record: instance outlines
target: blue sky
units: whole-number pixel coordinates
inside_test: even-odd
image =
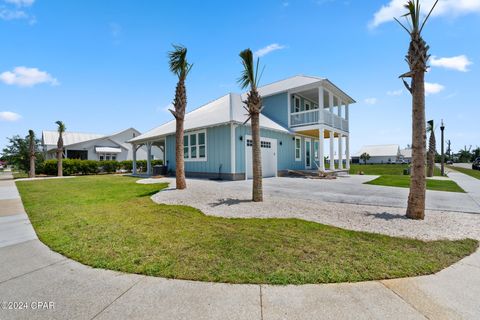
[[[43,129],[55,129],[55,120],[63,120],[71,131],[103,133],[107,134],[132,126],[143,132],[173,118],[165,109],[172,101],[176,80],[168,70],[167,53],[173,42],[188,46],[190,61],[195,63],[187,83],[189,111],[228,92],[241,92],[236,83],[241,70],[238,53],[248,47],[255,51],[263,49],[261,61],[266,67],[262,83],[268,83],[297,74],[315,75],[328,78],[357,100],[357,104],[351,106],[351,143],[353,152],[365,144],[395,143],[404,146],[411,142],[411,99],[397,76],[408,70],[404,59],[408,46],[408,35],[390,18],[401,15],[404,0],[346,1],[342,0],[190,1],[122,1],[0,0],[0,38],[2,42],[0,60],[0,148],[6,144],[6,138],[16,134],[26,135],[28,129],[34,129],[39,136]],[[478,107],[480,50],[480,0],[440,0],[440,4],[424,33],[424,37],[431,47],[432,67],[428,75],[427,118],[446,121],[446,135],[456,151],[465,145],[480,145],[480,111]],[[433,2],[425,0],[425,7]]]

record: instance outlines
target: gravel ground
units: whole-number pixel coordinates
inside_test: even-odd
[[[156,203],[186,205],[197,208],[208,215],[232,218],[273,218],[297,218],[335,226],[347,229],[372,232],[395,236],[409,237],[426,240],[471,238],[480,239],[480,215],[476,214],[445,211],[439,211],[427,210],[425,221],[415,221],[405,218],[405,208],[328,202],[317,200],[304,201],[295,197],[288,198],[280,195],[274,188],[264,188],[264,203],[251,203],[250,188],[245,184],[226,182],[219,182],[204,180],[188,180],[188,190],[178,191],[171,187],[164,190],[151,197]],[[172,187],[175,183],[174,179],[144,179],[138,183],[156,183],[169,182]]]

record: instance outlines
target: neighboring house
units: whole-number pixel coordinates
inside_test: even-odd
[[[323,159],[327,154],[333,159],[335,152],[335,140],[338,140],[337,153],[341,155],[346,154],[346,166],[349,167],[349,105],[356,102],[327,79],[305,76],[296,76],[257,88],[263,99],[263,109],[260,117],[261,135],[262,165],[263,177],[277,176],[290,169],[301,170],[326,170]],[[246,94],[241,95],[230,93],[188,113],[185,118],[185,129],[184,150],[186,175],[190,177],[203,177],[208,178],[219,177],[229,180],[247,179],[252,177],[252,148],[251,127],[249,122],[245,123],[247,119],[247,112],[242,101],[246,100]],[[175,172],[175,119],[157,128],[130,140],[133,146],[157,144],[165,147],[165,157],[169,171]],[[324,139],[331,141],[328,153],[324,152]],[[342,155],[339,162],[343,166]]]
[[[367,162],[367,164],[381,164],[396,163],[401,161],[401,156],[400,149],[399,145],[393,144],[387,145],[371,145],[363,146],[356,154],[352,156],[352,163],[364,163],[360,156],[365,153],[369,154],[370,158]]]
[[[101,161],[108,160],[114,160],[118,161],[129,160],[133,160],[133,150],[132,145],[125,142],[141,134],[139,131],[133,128],[130,128],[110,135],[93,134],[91,133],[65,132],[63,136],[64,144],[64,158],[88,160],[97,160]],[[57,131],[42,131],[42,142],[44,154],[46,159],[56,159],[57,144],[59,135]],[[143,147],[136,151],[138,160],[147,160],[147,148]],[[163,159],[163,153],[159,147],[152,148],[152,159]]]
[[[410,148],[400,149],[401,156],[400,160],[405,163],[411,163],[412,161],[412,149]]]

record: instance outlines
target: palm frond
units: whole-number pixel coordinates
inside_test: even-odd
[[[62,133],[66,131],[66,127],[64,123],[61,121],[57,121],[55,122],[58,126],[58,132]]]
[[[35,134],[33,130],[29,130],[29,137],[30,139],[34,139],[35,138]]]
[[[431,15],[433,11],[438,3],[439,0],[436,0],[436,1],[432,7],[429,13],[426,17],[422,24],[421,28],[420,29],[419,33],[421,33],[427,21]]]
[[[241,51],[239,55],[242,61],[243,69],[240,77],[237,81],[242,89],[244,89],[250,86],[252,86],[256,85],[255,80],[255,69],[253,59],[253,54],[251,50],[252,49],[246,49],[242,51]]]
[[[188,63],[187,58],[187,48],[182,45],[177,45],[173,44],[173,50],[168,53],[169,61],[170,71],[176,75],[180,78],[185,79],[188,74],[193,66],[193,64]]]

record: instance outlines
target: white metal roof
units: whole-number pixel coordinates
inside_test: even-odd
[[[358,157],[359,157],[364,153],[368,153],[371,157],[378,156],[376,157],[383,156],[397,156],[399,153],[399,145],[395,144],[389,144],[387,145],[370,145],[362,146],[362,148],[353,156]]]
[[[246,111],[240,95],[236,94],[230,93],[201,107],[194,110],[186,114],[185,118],[184,127],[185,131],[229,123],[244,123],[247,119]],[[176,122],[173,120],[128,141],[130,142],[139,142],[151,140],[151,139],[175,133],[176,129]],[[260,127],[285,132],[291,132],[262,114],[260,116]]]
[[[401,155],[405,158],[412,158],[412,149],[410,148],[404,148],[406,149],[401,149],[400,151]]]
[[[121,153],[122,151],[122,149],[121,148],[107,147],[96,147],[95,150],[96,153]]]
[[[100,134],[89,133],[68,132],[64,132],[63,137],[64,145],[66,146],[87,141],[105,137],[107,136]],[[42,131],[43,143],[46,145],[57,145],[59,135],[57,131]]]

